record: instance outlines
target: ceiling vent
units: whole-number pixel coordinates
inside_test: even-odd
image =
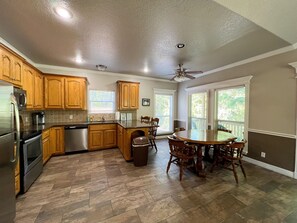
[[[96,67],[98,70],[99,71],[106,71],[107,67],[107,66],[100,64],[98,65],[96,65]]]

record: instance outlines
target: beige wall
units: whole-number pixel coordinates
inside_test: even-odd
[[[71,69],[55,67],[46,67],[40,66],[39,68],[42,72],[69,75],[78,76],[82,76],[87,77],[89,83],[88,88],[89,89],[108,90],[112,90],[116,91],[116,81],[119,80],[131,81],[140,82],[140,89],[139,108],[137,111],[137,118],[139,119],[141,115],[147,115],[152,117],[154,114],[154,88],[163,89],[177,90],[177,84],[173,82],[165,81],[160,81],[152,79],[144,79],[141,77],[135,77],[137,76],[119,74],[104,72],[92,71],[75,69]],[[142,106],[141,104],[142,98],[151,98],[151,106]],[[175,97],[175,106],[177,103],[177,97]],[[176,106],[175,111],[175,115],[177,110],[177,106]]]
[[[249,123],[249,128],[253,129],[262,130],[295,135],[296,115],[296,87],[295,70],[287,64],[289,63],[297,61],[297,50],[286,53],[232,68],[203,77],[197,79],[193,81],[189,81],[179,84],[178,91],[178,99],[179,103],[178,108],[178,119],[182,120],[186,120],[187,114],[186,115],[185,104],[187,97],[186,88],[221,81],[239,77],[252,75],[250,87]]]

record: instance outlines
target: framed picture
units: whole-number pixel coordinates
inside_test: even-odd
[[[142,98],[142,106],[150,106],[150,99],[148,98]]]

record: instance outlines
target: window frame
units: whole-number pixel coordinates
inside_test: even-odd
[[[91,114],[111,114],[116,112],[116,92],[113,90],[107,90],[93,89],[89,89],[88,92],[88,113]],[[91,95],[91,91],[104,92],[112,92],[113,94],[114,101],[109,101],[113,103],[113,108],[112,110],[108,110],[96,111],[92,110],[91,105],[91,99],[90,101]],[[102,102],[104,101],[100,101],[98,102]]]
[[[174,124],[175,112],[175,96],[176,90],[164,89],[160,89],[154,88],[154,109],[153,107],[154,113],[154,117],[158,117],[156,115],[156,94],[161,95],[167,95],[172,96],[172,101],[170,114],[169,118],[171,117],[172,119],[170,124],[170,128],[172,128],[168,130],[170,131],[162,132],[162,136],[164,134],[169,134],[173,133]],[[157,135],[160,135],[160,132],[159,134],[157,130]]]

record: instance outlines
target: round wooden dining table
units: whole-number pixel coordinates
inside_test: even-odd
[[[198,174],[198,176],[205,177],[206,175],[204,169],[203,159],[202,152],[202,147],[209,145],[214,145],[215,150],[216,149],[218,145],[223,145],[227,143],[236,139],[236,137],[232,134],[228,132],[216,130],[187,130],[183,131],[175,132],[173,135],[177,138],[186,142],[197,145],[197,157],[196,170]]]

